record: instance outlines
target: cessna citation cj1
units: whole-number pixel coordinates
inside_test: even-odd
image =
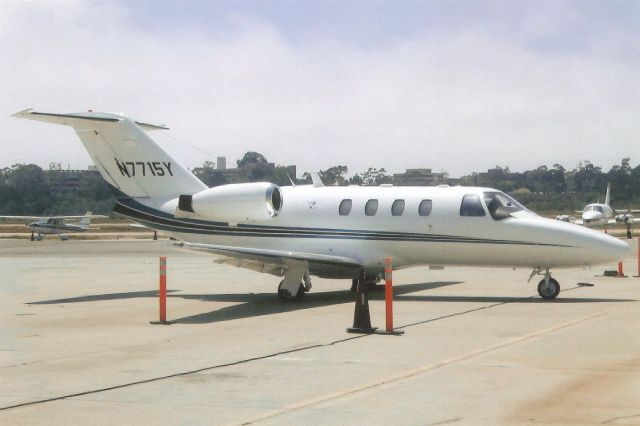
[[[71,126],[80,138],[101,174],[117,195],[114,211],[153,229],[160,230],[183,242],[184,247],[208,252],[221,257],[221,262],[283,277],[277,292],[284,301],[299,298],[311,288],[309,275],[340,279],[360,279],[367,283],[376,281],[383,274],[385,258],[391,256],[395,269],[424,265],[457,265],[532,268],[531,276],[544,275],[538,286],[540,296],[551,300],[558,295],[561,286],[550,275],[550,268],[585,266],[619,260],[628,254],[629,246],[620,240],[590,229],[538,216],[501,191],[474,187],[326,187],[317,179],[313,185],[279,187],[271,183],[230,184],[209,188],[150,138],[146,132],[165,127],[134,121],[120,114],[98,112],[59,114],[36,112],[30,109],[15,113],[17,117]]]

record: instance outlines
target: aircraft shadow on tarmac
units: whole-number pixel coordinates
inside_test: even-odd
[[[125,292],[121,293],[113,293],[92,295],[88,295],[76,297],[33,302],[26,303],[28,305],[37,305],[58,304],[71,303],[88,302],[126,299],[135,298],[154,297],[154,298],[158,296],[158,291],[153,290],[151,291]],[[172,293],[179,290],[167,290],[167,293]]]
[[[171,320],[170,323],[185,324],[201,324],[260,316],[354,302],[354,294],[350,290],[309,293],[302,302],[283,303],[272,293],[224,294],[173,294],[180,290],[168,290],[168,298],[179,298],[193,300],[237,303],[236,304],[208,312]],[[515,303],[548,303],[536,296],[526,297],[475,296],[418,295],[413,293],[454,285],[463,282],[433,282],[429,283],[406,284],[394,286],[394,300],[400,303],[405,301],[422,302],[464,302],[492,304]],[[133,298],[157,298],[158,291],[133,292],[89,295],[72,298],[59,299],[27,303],[31,305],[75,303],[114,300]],[[574,303],[633,302],[638,300],[631,299],[582,298],[561,297],[549,303]],[[370,300],[384,300],[384,286],[379,285],[376,290],[369,291],[368,295]],[[566,289],[572,291],[578,287]]]

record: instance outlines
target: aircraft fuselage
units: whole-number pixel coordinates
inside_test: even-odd
[[[266,221],[233,224],[210,221],[205,218],[175,219],[176,200],[150,202],[142,199],[118,202],[116,212],[137,220],[152,228],[159,229],[185,242],[282,250],[348,257],[362,262],[369,273],[380,272],[386,257],[393,257],[394,268],[424,265],[455,265],[541,268],[585,266],[606,262],[618,253],[622,257],[629,249],[627,244],[605,234],[569,223],[543,218],[523,208],[516,208],[508,215],[492,215],[487,194],[504,194],[491,188],[461,187],[325,187],[298,186],[282,188],[282,208],[278,215]],[[475,210],[464,212],[463,199],[470,197],[475,202]],[[332,276],[332,270],[326,270],[315,275]],[[346,199],[351,206],[348,212],[343,208]],[[428,213],[424,207],[425,202],[429,205]]]

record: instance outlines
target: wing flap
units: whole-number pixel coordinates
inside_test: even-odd
[[[305,262],[308,266],[311,274],[323,277],[352,278],[363,265],[355,259],[341,256],[296,252],[282,250],[234,247],[194,243],[179,243],[178,245],[188,249],[210,253],[225,258],[215,262],[222,263],[280,276],[284,275],[287,269],[295,266],[299,266],[301,262]]]

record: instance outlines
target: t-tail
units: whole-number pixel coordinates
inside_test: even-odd
[[[146,131],[161,129],[165,127],[135,121],[119,114],[111,113],[95,112],[60,114],[36,112],[28,108],[13,115],[17,117],[70,126],[75,130],[91,157],[104,180],[113,188],[120,198],[154,199],[156,202],[175,198],[182,194],[193,194],[208,188],[186,168],[178,162],[149,136]]]
[[[80,218],[80,219],[77,224],[80,226],[84,227],[88,227],[90,225],[92,217],[92,211],[87,211],[84,216],[85,217]]]

